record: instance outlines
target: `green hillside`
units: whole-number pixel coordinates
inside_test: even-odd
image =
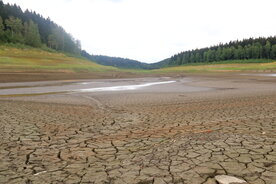
[[[239,40],[235,41],[231,41],[228,43],[223,44],[221,43],[215,46],[204,48],[192,50],[185,51],[177,54],[160,62],[154,64],[159,68],[171,66],[186,65],[199,63],[199,64],[222,63],[244,63],[261,62],[259,63],[267,62],[271,62],[272,60],[276,60],[276,36],[270,37],[264,37],[244,39],[240,41]]]
[[[23,44],[38,48],[48,47],[57,51],[75,54],[80,54],[81,50],[81,46],[80,41],[75,39],[73,36],[68,33],[60,26],[48,18],[45,18],[39,14],[34,11],[30,11],[28,10],[22,11],[21,7],[15,4],[6,4],[1,0],[0,1],[0,43],[16,43]]]
[[[55,52],[51,52],[40,49],[34,48],[17,48],[9,46],[0,45],[0,72],[66,72],[70,73],[71,72],[75,73],[86,72],[99,72],[114,71],[118,71],[118,69],[113,67],[100,65],[82,58],[73,57],[67,56],[64,54]]]

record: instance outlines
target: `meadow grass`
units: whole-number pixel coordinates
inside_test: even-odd
[[[169,67],[158,69],[153,70],[153,72],[162,72],[160,73],[169,72],[214,72],[218,72],[245,71],[268,71],[266,70],[272,71],[276,71],[276,61],[264,62],[257,63],[257,61],[253,61],[255,62],[247,63],[238,63],[240,62],[234,63],[216,63],[200,65],[185,65],[179,66]]]
[[[0,71],[9,72],[17,72],[15,71],[22,72],[26,71],[43,72],[50,72],[48,71],[57,72],[98,72],[113,71],[117,71],[118,69],[114,67],[100,65],[82,58],[68,56],[62,53],[52,52],[46,51],[41,49],[31,48],[20,48],[5,46],[1,45],[0,48]]]

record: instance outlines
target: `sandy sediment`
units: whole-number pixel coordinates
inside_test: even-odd
[[[188,85],[196,87],[207,87],[213,89],[208,91],[186,92],[160,92],[150,92],[86,93],[58,94],[10,98],[1,98],[0,103],[0,183],[138,183],[183,183],[196,184],[203,183],[210,184],[215,183],[214,176],[224,174],[242,178],[252,184],[266,183],[271,184],[276,181],[276,91],[276,79],[272,77],[248,76],[221,76],[192,77]]]

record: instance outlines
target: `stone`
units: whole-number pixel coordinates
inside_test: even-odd
[[[215,179],[221,184],[239,184],[241,183],[246,184],[247,182],[245,180],[237,178],[233,176],[223,175],[219,175],[215,176]]]

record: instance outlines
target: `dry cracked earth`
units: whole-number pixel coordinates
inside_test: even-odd
[[[224,174],[242,178],[251,184],[276,184],[276,90],[275,79],[253,79],[212,78],[194,78],[192,85],[213,87],[211,91],[188,93],[145,93],[85,94],[62,94],[26,97],[1,98],[0,103],[0,183],[45,184],[51,183],[56,184],[69,183],[154,184],[178,183],[187,184],[216,184],[214,176]]]

